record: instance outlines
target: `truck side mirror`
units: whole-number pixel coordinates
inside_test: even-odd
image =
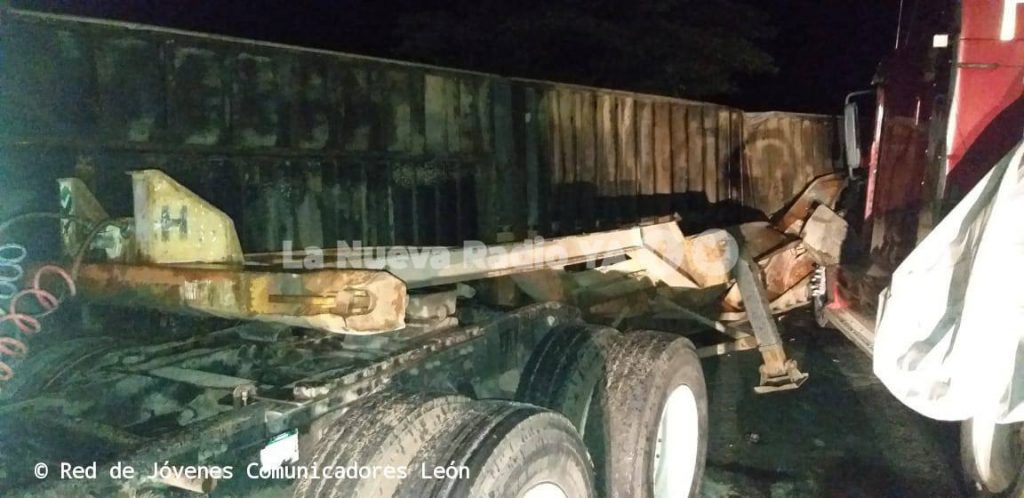
[[[855,102],[850,102],[845,105],[844,112],[844,136],[846,160],[846,164],[848,171],[852,174],[853,170],[861,166],[861,154],[859,138],[859,129],[858,106]]]

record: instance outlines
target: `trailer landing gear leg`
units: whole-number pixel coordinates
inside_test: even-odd
[[[795,361],[787,358],[776,324],[772,316],[764,285],[760,276],[760,269],[744,250],[737,264],[735,272],[745,309],[759,346],[764,362],[760,369],[760,385],[754,388],[757,394],[796,389],[808,378],[808,374],[800,372]]]

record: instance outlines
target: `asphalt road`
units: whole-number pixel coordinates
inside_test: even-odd
[[[752,387],[757,384],[760,358],[756,350],[705,360],[704,367],[709,390],[710,433],[708,463],[701,496],[712,498],[737,497],[964,497],[957,448],[958,425],[927,420],[899,403],[872,374],[870,359],[836,331],[819,329],[805,312],[784,317],[780,325],[789,355],[811,376],[800,390],[761,395],[754,394]]]

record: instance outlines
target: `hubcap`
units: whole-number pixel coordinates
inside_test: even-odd
[[[523,498],[568,498],[567,494],[560,487],[553,483],[547,482],[536,485],[529,489],[523,496]]]
[[[655,498],[676,498],[689,496],[695,473],[699,450],[699,416],[696,398],[688,386],[682,385],[675,388],[669,395],[661,414],[653,462],[654,494]]]

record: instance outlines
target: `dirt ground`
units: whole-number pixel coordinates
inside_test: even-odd
[[[752,387],[757,383],[760,358],[755,350],[706,360],[704,366],[709,392],[710,433],[708,463],[701,496],[709,498],[740,497],[965,497],[959,469],[957,442],[958,425],[927,420],[899,403],[871,373],[871,360],[836,331],[819,329],[805,312],[783,317],[781,328],[788,352],[811,377],[800,390],[763,395],[754,394]]]

